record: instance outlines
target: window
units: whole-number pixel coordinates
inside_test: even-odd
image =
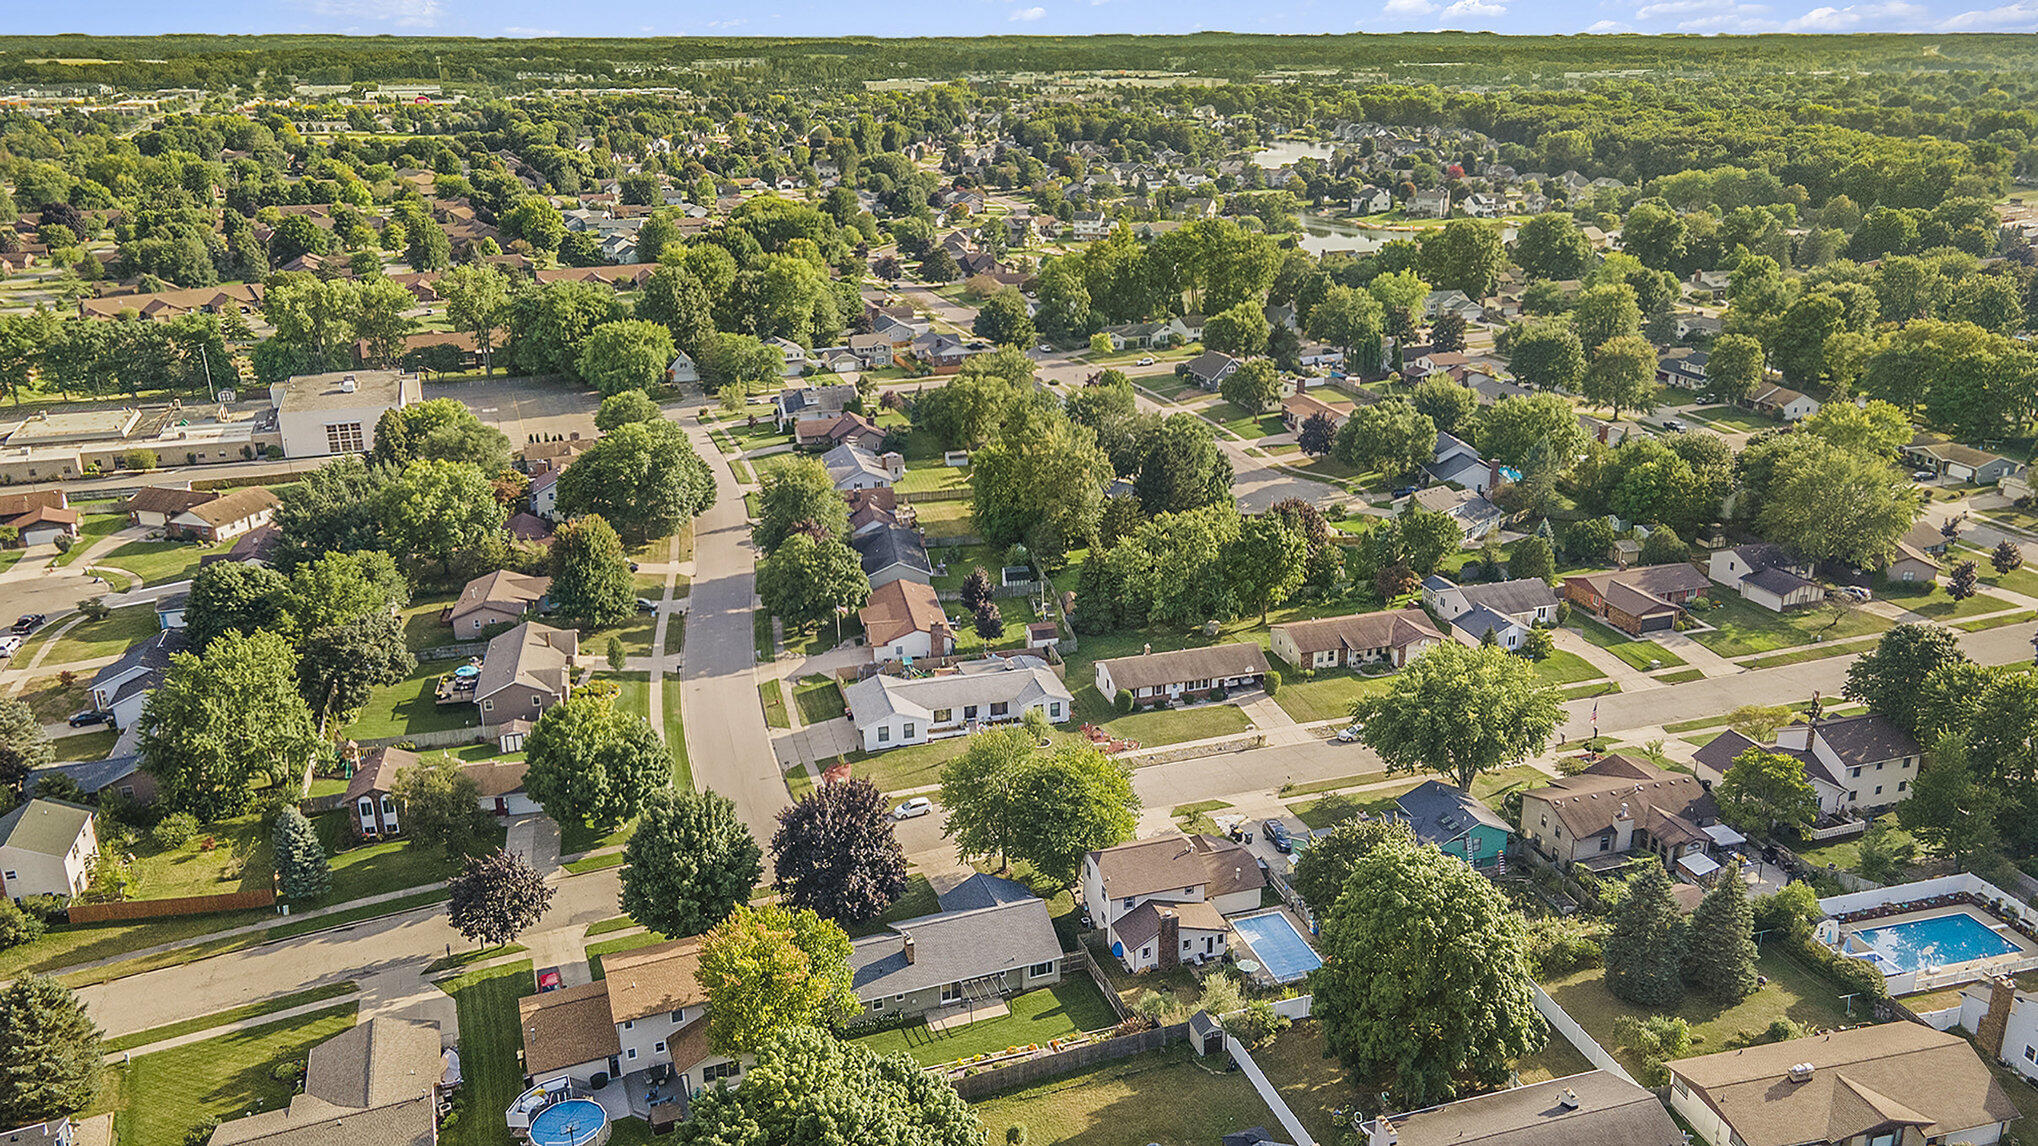
[[[634,1020],[625,1020],[622,1025],[624,1030],[631,1030],[634,1026]]]
[[[2038,1046],[2030,1045],[2026,1045],[2023,1051],[2023,1055],[2027,1061],[2038,1063]]]
[[[1858,799],[1858,791],[1849,791],[1846,796],[1846,799],[1850,801],[1854,801]]]
[[[945,709],[940,709],[934,710],[932,714],[931,723],[936,725],[950,723],[952,720],[952,709]]]
[[[963,992],[959,983],[951,983],[942,986],[940,990],[940,1002],[945,1003],[959,1001],[962,997]]]
[[[902,739],[907,740],[912,740],[916,732],[916,726],[910,722],[903,725]]]
[[[661,1040],[654,1043],[654,1052],[662,1054],[667,1052],[667,1046],[666,1042]]]
[[[1874,794],[1880,796],[1883,791],[1883,785],[1877,785],[1874,790]]]
[[[1610,850],[1614,838],[1610,835],[1603,835],[1600,839],[1600,844],[1599,851],[1605,852]]]
[[[542,703],[542,697],[535,695],[530,698],[531,707],[536,708],[541,707]]]
[[[385,794],[381,799],[382,812],[386,815],[394,815],[396,808],[391,797]]]
[[[890,742],[891,735],[891,731],[888,727],[880,726],[877,731],[877,742],[882,743]]]
[[[1039,977],[1053,974],[1056,964],[1052,961],[1031,965],[1026,972],[1029,977]]]
[[[1883,762],[1878,762],[1875,766],[1877,771],[1883,770],[1884,764]]]
[[[359,814],[365,820],[372,819],[374,812],[374,805],[372,800],[367,797],[362,797],[359,802]]]
[[[965,705],[963,711],[964,719],[968,720],[977,718],[978,713],[978,706],[974,705]]]
[[[632,1061],[636,1060],[638,1052],[635,1048],[627,1048],[625,1051],[625,1058]]]
[[[1049,715],[1054,721],[1059,722],[1062,716],[1062,707],[1059,701],[1052,701],[1049,706]]]
[[[1899,793],[1907,791],[1909,783],[1908,781],[1900,781],[1897,787]]]
[[[482,702],[482,709],[485,711],[492,711],[492,699],[484,699]]]
[[[365,449],[362,423],[357,422],[350,423],[326,424],[325,428],[329,453],[358,453]]]
[[[990,707],[990,715],[994,717],[1008,715],[1009,707],[1006,702],[993,702]]]
[[[12,882],[18,879],[17,872],[11,871],[0,872],[0,878],[4,878],[7,881]]]
[[[1849,769],[1848,775],[1850,779],[1859,778],[1861,772],[1861,768],[1857,766]]]
[[[884,1008],[884,1001],[881,997],[872,1001],[870,1006],[872,1011],[882,1011]]]
[[[739,1062],[732,1060],[704,1067],[702,1073],[704,1082],[710,1082],[725,1078],[731,1078],[741,1074],[742,1069]]]
[[[670,1022],[677,1026],[684,1022],[684,1009],[676,1010],[670,1013]]]

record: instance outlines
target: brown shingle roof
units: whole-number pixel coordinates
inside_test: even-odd
[[[1089,853],[1100,869],[1107,894],[1112,898],[1126,898],[1203,885],[1206,898],[1263,887],[1266,879],[1253,855],[1239,844],[1205,835],[1167,836],[1125,844]]]
[[[1718,818],[1711,796],[1695,777],[1670,773],[1625,757],[1614,757],[1578,775],[1553,780],[1549,785],[1524,792],[1524,799],[1544,802],[1575,840],[1610,829],[1623,806],[1646,827],[1652,810],[1684,819],[1694,826]]]
[[[1381,648],[1400,648],[1424,639],[1441,641],[1441,635],[1419,610],[1393,610],[1290,623],[1273,627],[1273,632],[1284,632],[1304,654],[1343,648],[1366,650]]]
[[[524,1072],[534,1075],[607,1058],[620,1053],[620,1042],[610,1010],[608,986],[606,980],[522,998],[517,1003],[524,1040]]]
[[[222,494],[190,507],[186,511],[198,517],[210,526],[219,527],[250,517],[266,509],[273,511],[280,506],[280,501],[275,494],[263,487],[245,487]]]
[[[694,936],[605,956],[603,965],[613,1022],[618,1023],[660,1013],[667,1013],[706,1003],[706,995],[697,982],[700,937]]]
[[[1176,918],[1181,929],[1225,932],[1228,926],[1216,907],[1208,902],[1193,902],[1166,903],[1155,900],[1147,900],[1112,924],[1112,930],[1127,949],[1137,949],[1159,934],[1161,919],[1170,913]]]
[[[169,515],[187,510],[215,499],[219,496],[217,492],[156,487],[144,487],[137,490],[121,508],[128,513],[148,512]],[[4,510],[0,510],[0,516],[5,516]]]
[[[952,635],[952,631],[935,591],[931,586],[903,578],[872,590],[867,605],[858,613],[865,626],[868,645],[880,647],[909,634],[925,632],[942,636]]]
[[[396,776],[402,769],[419,763],[419,756],[414,752],[394,747],[379,747],[363,752],[360,764],[349,781],[346,791],[346,799],[350,802],[370,793],[381,793],[393,791]]]
[[[549,589],[551,578],[525,575],[505,570],[498,570],[468,582],[448,613],[448,620],[455,622],[478,610],[491,607],[512,613],[520,613],[536,604]]]
[[[1189,681],[1265,674],[1269,669],[1264,651],[1256,642],[1233,642],[1199,648],[1149,653],[1105,660],[1097,663],[1107,667],[1112,682],[1121,689],[1134,690]]]

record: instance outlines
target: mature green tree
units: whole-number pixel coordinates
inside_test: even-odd
[[[827,1125],[830,1135],[866,1146],[983,1146],[986,1134],[973,1109],[944,1077],[927,1072],[904,1052],[881,1056],[859,1043],[838,1041],[823,1030],[799,1024],[762,1040],[755,1048],[757,1057],[734,1086],[723,1083],[700,1091],[692,1100],[687,1121],[681,1124],[680,1140],[688,1146],[754,1146],[758,1143],[800,1141],[814,1126]]]
[[[318,743],[310,712],[295,687],[295,655],[286,637],[265,630],[251,634],[227,633],[210,645],[203,656],[184,652],[173,656],[162,684],[150,694],[137,724],[142,767],[158,780],[162,805],[170,811],[189,811],[207,823],[240,812],[252,803],[256,784],[286,782],[299,777]]]
[[[1683,966],[1686,952],[1687,925],[1670,893],[1670,880],[1662,863],[1645,862],[1640,872],[1628,881],[1626,894],[1614,908],[1603,946],[1606,988],[1617,997],[1645,1007],[1670,1007],[1681,1001],[1684,990]]]
[[[1279,398],[1285,388],[1285,384],[1273,362],[1262,358],[1244,362],[1220,383],[1220,395],[1228,402],[1246,412],[1256,414],[1265,410]]]
[[[1268,515],[1246,518],[1225,555],[1225,566],[1235,598],[1244,606],[1259,605],[1264,624],[1272,607],[1284,602],[1302,585],[1309,548],[1301,533],[1280,518]]]
[[[489,477],[501,473],[510,467],[511,451],[507,437],[499,430],[482,422],[467,405],[451,398],[439,398],[387,410],[378,420],[372,457],[376,464],[399,467],[420,459],[471,463]]]
[[[1690,548],[1669,526],[1659,526],[1651,531],[1649,537],[1644,540],[1639,556],[1642,565],[1653,565],[1687,561],[1690,556]]]
[[[1571,322],[1589,359],[1601,346],[1612,339],[1640,334],[1641,312],[1632,287],[1623,282],[1590,286],[1579,295],[1570,312]]]
[[[1192,414],[1174,414],[1161,421],[1141,446],[1139,467],[1132,484],[1143,511],[1150,517],[1165,513],[1179,513],[1208,505],[1231,501],[1232,466],[1216,443],[1208,423]]]
[[[1621,241],[1623,249],[1649,267],[1656,269],[1673,269],[1684,257],[1687,241],[1687,224],[1675,211],[1660,199],[1649,199],[1636,204],[1623,223]]]
[[[590,513],[601,515],[626,541],[635,544],[672,534],[688,519],[700,515],[714,500],[716,491],[712,472],[694,451],[683,430],[669,421],[627,424],[605,434],[561,474],[558,483],[559,512],[571,516]]]
[[[671,786],[672,760],[670,751],[644,718],[619,710],[613,696],[583,691],[545,709],[526,741],[527,770],[524,788],[560,824],[581,823],[608,831],[634,817],[653,793]]]
[[[763,475],[758,496],[758,510],[752,530],[752,542],[765,553],[773,553],[786,538],[796,532],[806,532],[815,527],[835,538],[845,537],[848,531],[846,503],[818,458],[797,457]]]
[[[1590,402],[1610,408],[1615,419],[1624,411],[1645,411],[1655,395],[1654,375],[1657,361],[1654,349],[1641,335],[1627,334],[1608,339],[1596,349],[1582,383],[1583,394]]]
[[[484,856],[469,857],[463,870],[449,881],[448,923],[461,935],[475,943],[505,946],[542,918],[552,899],[554,887],[520,855],[500,848]]]
[[[959,853],[965,858],[998,856],[1002,863],[1009,862],[1017,833],[1016,778],[1029,765],[1035,753],[1034,737],[1021,727],[990,730],[972,737],[966,750],[942,768],[940,802],[948,814],[943,831],[955,841]]]
[[[645,391],[661,383],[675,356],[672,337],[664,326],[644,320],[631,319],[605,323],[590,330],[579,348],[577,363],[580,376],[605,396],[632,390]]]
[[[1554,690],[1540,685],[1531,665],[1498,649],[1475,649],[1446,641],[1397,674],[1390,692],[1355,703],[1352,710],[1353,721],[1364,725],[1361,740],[1380,754],[1390,773],[1433,771],[1468,792],[1477,776],[1514,764],[1544,748],[1562,713]]]
[[[1818,795],[1806,776],[1804,763],[1791,755],[1750,747],[1737,756],[1713,790],[1722,821],[1746,833],[1766,838],[1780,831],[1799,829],[1809,824],[1819,816]]]
[[[1326,916],[1345,892],[1357,864],[1377,848],[1389,844],[1416,846],[1412,832],[1405,823],[1392,819],[1350,818],[1336,823],[1328,833],[1316,837],[1294,862],[1291,883],[1307,905],[1319,916]]]
[[[186,611],[186,639],[192,649],[205,650],[215,638],[229,632],[249,633],[261,630],[282,628],[290,595],[288,581],[279,573],[265,566],[238,562],[217,562],[203,567],[193,576]]]
[[[1338,348],[1345,354],[1348,367],[1360,375],[1370,375],[1380,369],[1383,343],[1383,310],[1379,300],[1367,291],[1351,286],[1332,286],[1309,312],[1305,328],[1312,337]]]
[[[564,523],[555,533],[550,554],[552,582],[548,593],[554,605],[564,616],[585,620],[600,628],[618,625],[636,611],[636,595],[629,562],[619,536],[599,514],[588,514]]]
[[[998,345],[1028,348],[1036,341],[1037,333],[1025,299],[1016,287],[1006,286],[994,293],[981,304],[972,326],[973,333]]]
[[[1389,398],[1373,404],[1357,407],[1339,428],[1333,443],[1333,456],[1338,460],[1362,470],[1376,471],[1394,480],[1411,474],[1434,458],[1436,425],[1405,399]]]
[[[1438,431],[1455,434],[1463,432],[1478,409],[1478,397],[1475,391],[1442,373],[1429,376],[1415,387],[1408,398],[1416,410],[1430,418]]]
[[[1844,693],[1914,734],[1919,730],[1919,684],[1940,666],[1967,662],[1967,656],[1959,649],[1956,633],[1938,626],[1899,624],[1883,635],[1874,649],[1861,655],[1849,667]]]
[[[992,545],[1022,544],[1051,569],[1059,566],[1067,550],[1087,545],[1103,515],[1103,489],[1115,474],[1090,427],[1076,423],[1051,404],[1030,402],[1014,408],[996,439],[975,453],[971,458],[972,520],[978,533]]]
[[[299,694],[323,726],[330,726],[358,712],[368,702],[374,688],[398,683],[415,670],[417,661],[407,646],[401,621],[387,612],[372,612],[310,631],[297,641],[297,685]]]
[[[778,827],[771,842],[775,888],[788,906],[813,910],[825,918],[844,923],[862,923],[874,919],[903,895],[908,886],[906,856],[896,837],[885,796],[870,780],[858,778],[817,787],[777,814]]]
[[[1383,330],[1404,344],[1414,339],[1425,299],[1430,292],[1430,285],[1411,267],[1376,276],[1368,286],[1368,290],[1381,305]]]
[[[605,433],[627,424],[656,422],[663,419],[663,414],[657,403],[641,390],[626,390],[604,398],[600,404],[595,419],[597,429]]]
[[[715,1052],[731,1056],[756,1052],[788,1030],[829,1026],[861,1011],[852,984],[850,940],[839,926],[808,909],[740,904],[702,939],[696,978],[709,1000],[709,1045]]]
[[[1713,886],[1690,916],[1683,973],[1686,984],[1698,993],[1721,1004],[1734,1005],[1757,990],[1757,949],[1752,937],[1753,913],[1738,861],[1731,862],[1718,873]]]
[[[11,1127],[29,1126],[87,1110],[93,1102],[105,1053],[99,1030],[73,992],[51,977],[31,974],[22,976],[0,991],[0,1122]]]
[[[359,456],[345,456],[329,462],[282,489],[276,523],[283,534],[274,565],[286,571],[328,552],[350,552],[384,547],[378,510],[379,492],[387,474],[371,468]]]
[[[566,233],[565,223],[562,214],[548,199],[534,195],[528,195],[518,200],[502,217],[502,230],[510,237],[523,239],[537,250],[548,252],[557,250]]]
[[[1756,510],[1756,526],[1765,537],[1787,539],[1796,551],[1813,560],[1839,560],[1858,567],[1878,568],[1895,553],[1897,544],[1917,519],[1923,493],[1886,459],[1836,448],[1813,436],[1791,435],[1807,439],[1789,448],[1791,464],[1778,467]]]
[[[1525,467],[1540,444],[1544,442],[1563,470],[1586,448],[1586,436],[1571,405],[1555,393],[1505,397],[1478,415],[1471,436],[1485,455],[1510,466]]]
[[[621,897],[622,911],[644,926],[667,936],[699,935],[721,922],[737,905],[747,903],[762,873],[761,851],[728,798],[714,792],[667,788],[652,792],[645,801],[635,832],[625,847]]]
[[[1513,253],[1515,262],[1533,279],[1548,280],[1580,279],[1592,261],[1592,247],[1579,225],[1567,214],[1547,212],[1531,219],[1519,228]]]
[[[32,769],[51,762],[54,758],[54,745],[42,729],[42,723],[27,702],[14,697],[0,697],[0,784],[17,789]]]
[[[728,387],[734,387],[742,394],[774,384],[784,373],[784,352],[775,344],[762,341],[754,335],[722,332],[710,335],[694,355],[703,386],[709,393],[717,393]]]
[[[1327,1048],[1357,1076],[1381,1082],[1401,1109],[1451,1100],[1461,1085],[1498,1086],[1510,1076],[1514,1062],[1541,1049],[1549,1033],[1534,1004],[1526,924],[1482,874],[1437,850],[1394,840],[1375,847],[1355,864],[1345,890],[1323,919],[1320,938],[1326,964],[1309,978]]]
[[[473,335],[482,357],[485,375],[492,375],[492,356],[498,333],[509,309],[509,283],[506,275],[494,266],[476,263],[456,267],[441,275],[434,288],[447,305],[447,319],[455,329]]]
[[[1483,300],[1494,293],[1501,272],[1508,263],[1497,226],[1467,217],[1449,220],[1443,227],[1422,232],[1419,239],[1420,254],[1418,268],[1423,278],[1440,290],[1458,290],[1474,300]]]
[[[304,634],[376,614],[391,615],[409,602],[409,587],[387,553],[371,550],[352,552],[329,552],[295,568],[290,575],[287,609],[292,627]]]
[[[1932,745],[1926,766],[1920,769],[1909,798],[1898,805],[1898,823],[1934,855],[1953,860],[1962,871],[1990,870],[2001,861],[2001,836],[1996,823],[2006,803],[1998,785],[1974,765],[1964,738],[1951,733],[1940,736]]]
[[[448,856],[458,857],[472,850],[483,838],[492,821],[480,808],[480,792],[475,779],[464,771],[455,757],[442,753],[401,769],[396,776],[394,791],[402,807],[403,830],[416,845],[440,847]]]
[[[1406,507],[1398,520],[1403,562],[1418,576],[1427,576],[1437,570],[1446,556],[1458,550],[1462,544],[1462,532],[1456,521],[1445,514],[1428,511],[1412,504]]]
[[[1554,555],[1549,542],[1540,536],[1530,535],[1517,542],[1509,552],[1507,562],[1508,576],[1515,579],[1534,578],[1549,581],[1554,577]]]
[[[1766,357],[1761,343],[1755,338],[1745,334],[1730,333],[1717,336],[1711,345],[1704,369],[1706,377],[1705,398],[1718,402],[1736,402],[1748,396],[1762,380],[1766,369]]]
[[[804,532],[787,537],[771,554],[757,564],[755,579],[758,594],[765,608],[782,619],[789,627],[800,628],[823,624],[851,610],[860,608],[869,598],[870,585],[857,552],[838,539],[818,539]]]
[[[1513,339],[1509,364],[1518,379],[1526,385],[1542,390],[1577,390],[1586,373],[1586,356],[1578,334],[1567,325],[1556,322],[1537,322],[1525,326]]]
[[[664,264],[650,276],[638,293],[634,314],[635,318],[660,324],[666,328],[676,349],[698,358],[708,342],[716,333],[713,316],[713,303],[706,288],[694,273],[682,266]]]
[[[1202,340],[1206,349],[1242,358],[1265,353],[1270,326],[1261,305],[1247,300],[1207,318]]]
[[[420,563],[434,564],[449,572],[455,559],[464,554],[485,553],[501,542],[506,513],[487,475],[471,463],[423,459],[407,465],[390,477],[379,492],[378,505],[383,530],[394,552]]]
[[[295,805],[291,803],[278,812],[272,832],[272,848],[279,892],[284,898],[300,904],[322,898],[330,889],[329,861],[315,828]]]
[[[578,365],[581,346],[595,327],[627,318],[627,308],[613,290],[603,284],[564,280],[542,285],[526,285],[511,295],[503,323],[510,333],[504,350],[519,371],[526,374],[554,374],[579,382]]]
[[[1089,743],[1066,744],[1031,760],[1013,779],[1012,800],[1017,812],[1011,854],[1064,885],[1074,882],[1087,852],[1113,846],[1133,838],[1142,804],[1132,790],[1130,771]]]

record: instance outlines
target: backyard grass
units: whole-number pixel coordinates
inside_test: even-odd
[[[894,488],[900,493],[908,496],[954,490],[969,490],[969,467],[950,467],[937,461],[910,467]]]
[[[1382,694],[1393,687],[1393,674],[1363,676],[1352,670],[1318,671],[1312,679],[1289,678],[1282,683],[1274,698],[1277,704],[1294,719],[1303,723],[1348,717],[1352,704],[1362,698]]]
[[[342,808],[316,816],[314,823],[329,857],[333,888],[324,902],[336,903],[428,885],[448,879],[464,865],[464,859],[449,859],[442,849],[413,843],[406,839],[356,844],[352,842],[348,808]],[[476,850],[489,851],[502,843],[506,833],[501,826],[492,825],[482,832]]]
[[[993,1140],[1003,1140],[1006,1127],[1026,1126],[1028,1143],[1040,1146],[1068,1143],[1078,1146],[1124,1146],[1128,1143],[1151,1143],[1157,1146],[1206,1146],[1213,1136],[1235,1128],[1279,1125],[1242,1072],[1226,1072],[1198,1060],[1187,1043],[1121,1060],[975,1103],[975,1110]]]
[[[815,676],[802,679],[794,685],[793,694],[804,724],[810,725],[840,718],[846,713],[846,705],[840,689],[833,679]]]
[[[1820,607],[1778,614],[1735,596],[1721,595],[1707,598],[1719,606],[1715,608],[1696,607],[1691,615],[1714,629],[1690,633],[1695,640],[1723,657],[1741,657],[1814,643],[1815,636],[1828,642],[1877,633],[1892,627],[1890,620],[1861,610],[1851,610],[1834,624],[1827,609]]]
[[[151,636],[160,630],[155,609],[147,604],[116,609],[100,620],[81,620],[58,637],[43,663],[51,667],[124,653],[130,646]],[[33,657],[34,647],[30,644],[15,654],[15,663],[28,664]],[[42,639],[46,643],[63,622],[59,621],[47,628]],[[80,671],[79,676],[89,682],[91,672]]]
[[[1017,1046],[1043,1045],[1062,1037],[1114,1026],[1119,1020],[1095,983],[1084,974],[1007,999],[1010,1014],[985,1020],[938,1035],[931,1033],[924,1022],[871,1034],[854,1040],[879,1053],[907,1052],[924,1065],[936,1065]]]
[[[280,1021],[136,1058],[116,1075],[116,1136],[123,1146],[182,1146],[190,1129],[210,1119],[225,1120],[287,1106],[296,1089],[295,1077],[273,1077],[279,1064],[302,1061],[311,1048],[353,1027],[357,1005],[349,1003],[316,1014]]]
[[[1620,632],[1591,619],[1581,620],[1576,629],[1587,641],[1612,653],[1630,666],[1642,670],[1680,666],[1687,662],[1665,647],[1652,641],[1632,639]]]
[[[63,737],[55,740],[55,759],[59,761],[103,760],[118,742],[119,734],[117,730],[103,727],[97,731]]]
[[[253,890],[270,886],[272,875],[271,847],[259,813],[251,813],[209,824],[191,840],[177,847],[163,848],[148,834],[139,835],[127,850],[134,857],[130,870],[135,879],[130,898],[152,899]]]
[[[1850,1019],[1838,989],[1818,978],[1773,948],[1765,945],[1757,964],[1758,973],[1767,977],[1768,983],[1742,1002],[1726,1008],[1694,994],[1675,1007],[1649,1009],[1636,1007],[1616,998],[1604,985],[1604,969],[1595,967],[1581,970],[1542,984],[1555,1001],[1632,1072],[1641,1071],[1641,1057],[1619,1043],[1613,1032],[1615,1019],[1627,1013],[1642,1019],[1659,1012],[1684,1018],[1692,1027],[1695,1055],[1725,1049],[1725,1041],[1740,1032],[1759,1033],[1777,1018],[1787,1018],[1803,1026],[1829,1028],[1845,1023],[1858,1024],[1869,1021],[1860,1006]]]
[[[853,939],[887,931],[892,923],[940,912],[938,898],[929,881],[923,875],[909,875],[907,887],[901,896],[875,918],[865,922],[847,924],[845,929]]]
[[[413,671],[396,684],[375,688],[367,703],[346,732],[347,737],[360,741],[479,726],[478,711],[473,703],[437,705],[433,692],[439,677],[466,663],[464,659],[455,658],[435,661],[420,661]]]
[[[785,699],[781,681],[775,678],[759,683],[758,688],[765,717],[769,727],[780,729],[790,729],[790,724],[785,705]]]
[[[440,983],[439,987],[455,1001],[460,1037],[464,1083],[455,1096],[453,1113],[440,1131],[440,1141],[448,1146],[500,1146],[508,1140],[502,1114],[524,1089],[520,1070],[521,1030],[516,1006],[518,998],[534,992],[533,965],[527,960],[501,966],[478,969]]]
[[[356,983],[349,981],[321,986],[243,1005],[225,1010],[104,1040],[104,1049],[109,1052],[119,1052],[192,1033],[240,1022],[289,1009],[356,993],[360,989]]]
[[[99,557],[97,563],[112,566],[140,577],[145,584],[154,585],[190,579],[205,555],[225,552],[231,548],[231,542],[208,546],[197,542],[175,541],[133,541],[124,544]]]

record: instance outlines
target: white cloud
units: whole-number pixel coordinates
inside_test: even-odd
[[[1588,34],[1613,34],[1630,32],[1634,29],[1630,26],[1615,20],[1598,20],[1584,30]]]
[[[562,31],[555,29],[546,29],[517,26],[509,26],[501,29],[500,34],[505,37],[520,38],[555,38],[564,35]]]
[[[1490,19],[1505,15],[1508,7],[1503,3],[1496,3],[1489,0],[1457,0],[1442,11],[1442,15],[1445,20],[1462,19]]]
[[[441,14],[440,0],[309,0],[308,9],[321,16],[339,17],[391,23],[398,27],[431,27],[436,25]]]
[[[1893,23],[1915,25],[1920,24],[1928,12],[1923,7],[1901,0],[1886,0],[1880,3],[1856,4],[1843,7],[1824,6],[1813,9],[1785,23],[1783,30],[1787,32],[1836,32],[1853,30],[1869,24],[1886,26]]]
[[[747,23],[747,19],[741,18],[730,18],[726,19],[706,22],[704,26],[710,29],[730,29],[742,26]]]
[[[1635,10],[1634,17],[1638,22],[1668,18],[1700,16],[1714,18],[1756,14],[1767,11],[1766,6],[1752,3],[1742,3],[1735,0],[1660,0],[1660,2],[1645,5]]]
[[[2024,31],[2038,29],[2038,4],[2028,0],[2017,1],[1997,8],[1972,10],[1957,14],[1941,22],[1941,29],[1951,31],[2011,30]]]
[[[1406,16],[1426,15],[1436,10],[1436,6],[1428,0],[1388,0],[1382,10],[1385,15]]]
[[[1045,16],[1047,10],[1038,6],[1014,10],[1008,19],[1013,22],[1027,22],[1036,21]]]

